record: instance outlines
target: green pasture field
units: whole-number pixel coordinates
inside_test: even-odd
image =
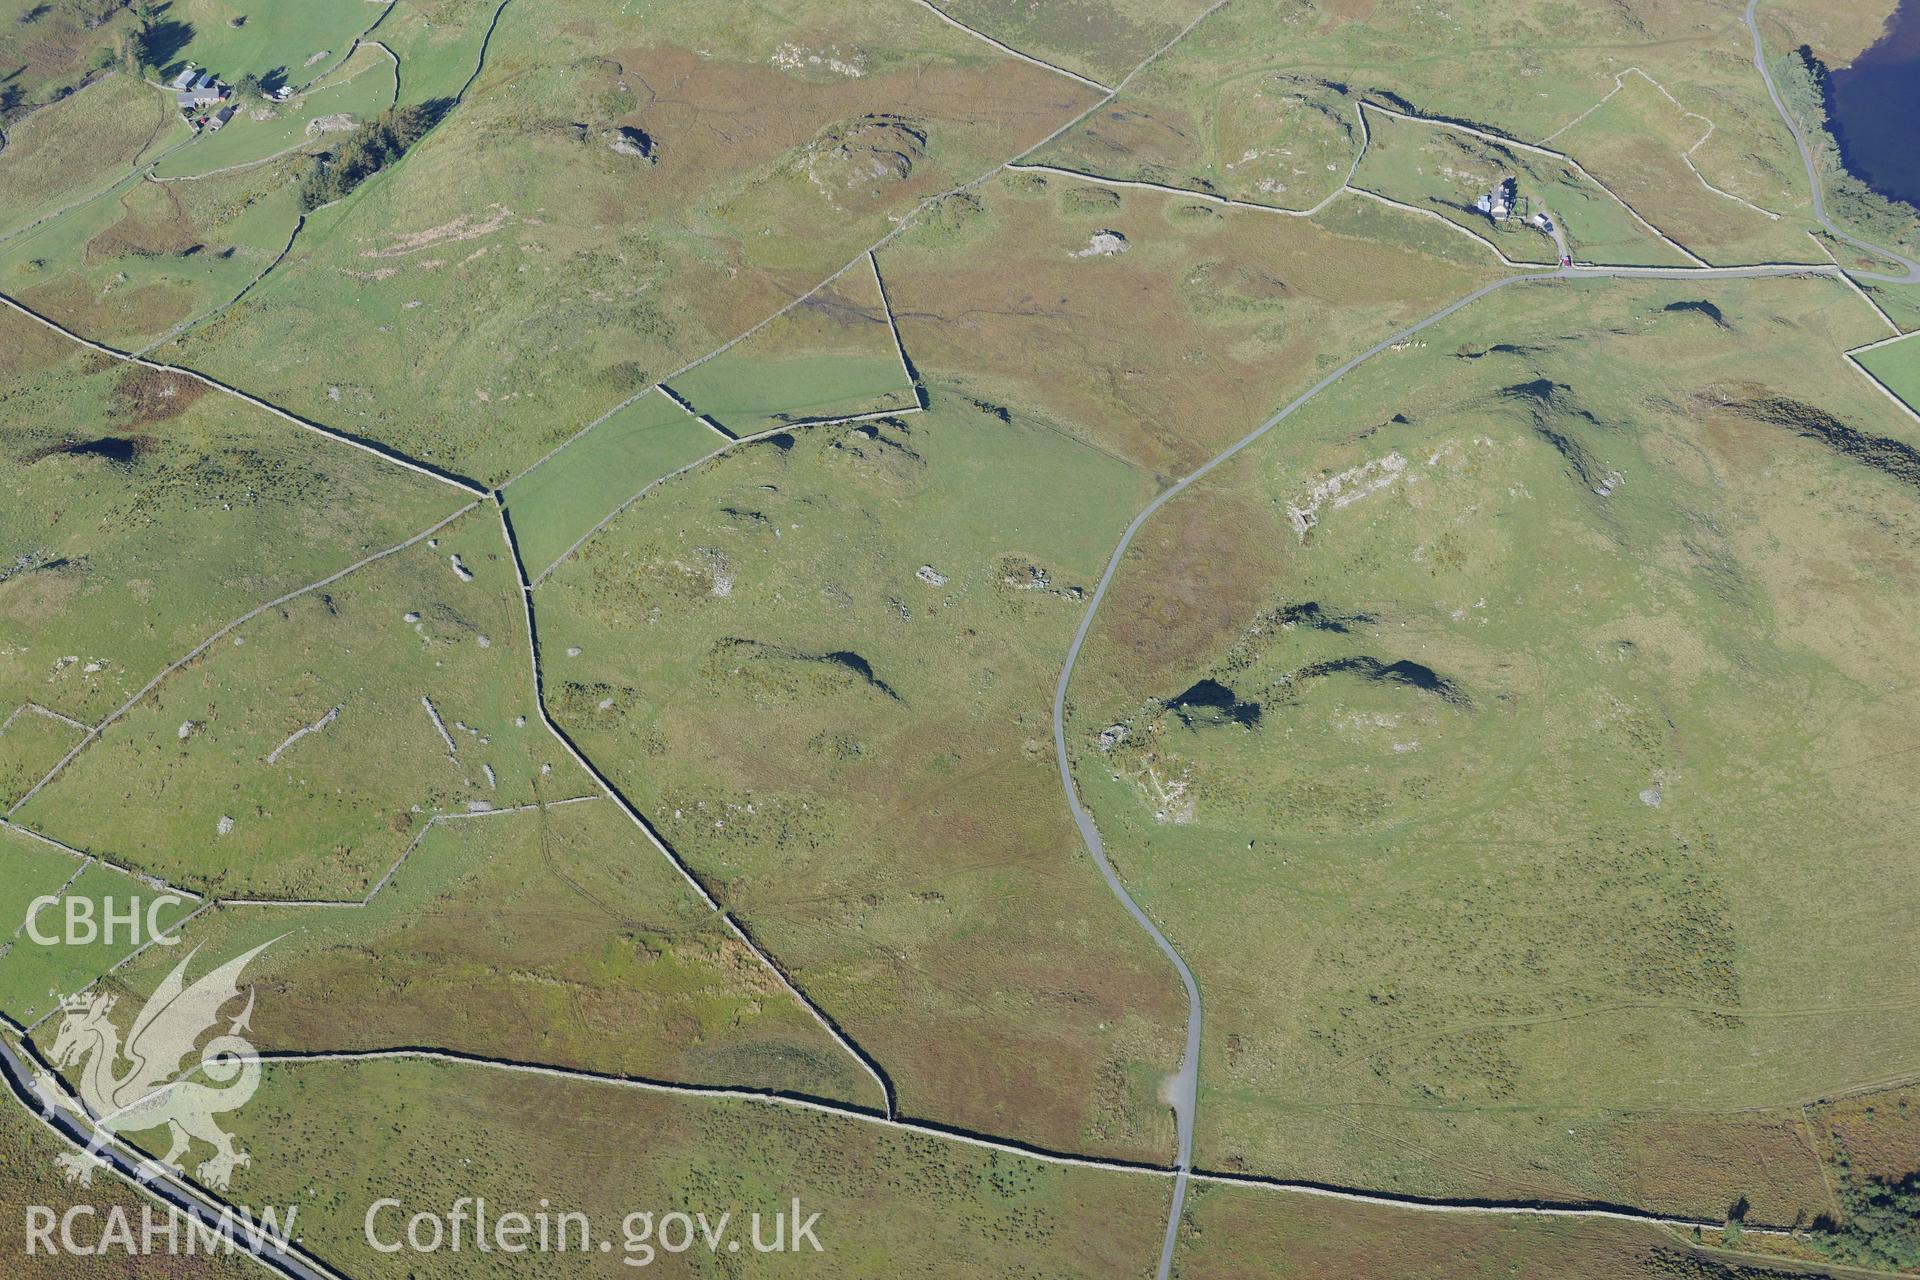
[[[1203,1165],[1435,1193],[1600,1198],[1712,1215],[1745,1195],[1758,1222],[1822,1212],[1824,1185],[1792,1121],[1797,1098],[1896,1076],[1913,1047],[1905,993],[1884,983],[1880,957],[1911,931],[1903,906],[1885,894],[1901,855],[1907,793],[1898,762],[1913,750],[1912,563],[1902,548],[1920,527],[1910,455],[1920,434],[1839,358],[1867,317],[1831,279],[1761,282],[1528,284],[1501,292],[1361,368],[1158,515],[1132,547],[1092,633],[1070,699],[1076,774],[1120,867],[1194,967],[1207,1003],[1197,1149]]]
[[[610,801],[598,798],[537,811],[455,818],[426,831],[392,880],[363,908],[223,906],[194,920],[181,936],[216,962],[274,940],[247,970],[262,991],[251,1040],[263,1050],[334,1050],[429,1045],[625,1075],[784,1090],[874,1106],[875,1087],[854,1062],[702,904],[667,861]],[[135,1008],[178,959],[155,948],[115,977]]]
[[[1099,883],[1066,817],[1046,740],[1051,679],[1105,551],[1147,492],[1134,471],[1023,413],[1004,420],[940,383],[925,414],[808,429],[733,449],[639,500],[536,590],[549,710],[806,989],[892,1076],[904,1112],[1056,1146],[1140,1154],[1159,1153],[1172,1134],[1155,1090],[1175,1061],[1182,1002],[1172,974]]]
[[[109,187],[138,164],[189,138],[171,98],[126,73],[105,74],[67,98],[34,111],[6,130],[7,145],[0,153],[0,232],[10,237],[43,218]]]
[[[713,360],[675,377],[670,386],[696,409],[736,435],[745,436],[812,419],[915,407],[917,400],[891,334],[885,304],[871,269],[860,263],[742,343]]]
[[[0,315],[0,381],[10,390],[0,440],[8,464],[0,474],[0,542],[25,560],[0,585],[0,623],[9,639],[0,649],[0,702],[11,708],[28,699],[92,724],[119,706],[165,667],[242,613],[397,543],[458,509],[459,497],[449,488],[312,434],[191,380],[112,361],[11,312]]]
[[[922,200],[980,174],[1061,123],[1092,91],[998,54],[916,6],[803,4],[765,31],[763,14],[728,35],[743,46],[699,58],[648,15],[561,2],[504,11],[482,75],[460,107],[407,154],[306,230],[287,261],[237,307],[164,350],[179,361],[238,380],[279,403],[496,485],[650,382],[735,337],[844,264]],[[858,76],[815,70],[782,49],[831,47],[869,15]],[[613,150],[623,128],[649,139],[653,161]],[[732,10],[699,9],[703,30],[729,26]],[[741,126],[714,131],[706,121],[739,112]],[[648,94],[659,83],[684,83],[670,98]]]
[[[1330,368],[1337,353],[1363,348],[1490,278],[1491,255],[1431,220],[1345,198],[1313,220],[1208,205],[1182,197],[1093,186],[1070,178],[1012,174],[952,202],[948,215],[916,226],[881,254],[881,265],[907,349],[920,370],[938,369],[968,395],[990,404],[1035,410],[1092,444],[1169,478],[1185,472],[1239,436]],[[1125,250],[1101,255],[1094,238],[1103,231],[1124,237]]]
[[[1682,109],[1644,75],[1622,74],[1622,88],[1606,103],[1554,139],[1551,145],[1579,158],[1588,172],[1679,242],[1716,266],[1760,262],[1826,263],[1827,257],[1806,233],[1811,222],[1790,205],[1771,218],[1749,203],[1768,194],[1760,183],[1751,183],[1752,195],[1740,189],[1738,172],[1732,172],[1714,191],[1706,185],[1718,159],[1719,122]],[[1694,159],[1698,174],[1687,167],[1686,153],[1700,143]]]
[[[1911,336],[1901,341],[1861,353],[1856,358],[1876,380],[1889,389],[1909,407],[1920,413],[1920,336]]]
[[[0,246],[0,289],[76,332],[123,349],[138,349],[231,300],[270,265],[286,246],[300,214],[289,170],[283,164],[266,166],[187,183],[138,182],[126,185]]]
[[[737,435],[750,435],[810,420],[914,407],[914,395],[893,351],[860,352],[841,349],[756,359],[751,352],[734,359],[723,357],[676,379],[677,388],[694,406]]]
[[[528,575],[537,576],[616,509],[657,479],[712,452],[724,442],[718,435],[660,392],[649,392],[506,487],[502,495]]]
[[[224,1194],[239,1204],[299,1203],[305,1246],[356,1280],[519,1277],[527,1258],[372,1251],[362,1231],[374,1199],[442,1213],[461,1197],[588,1210],[614,1248],[537,1264],[538,1275],[631,1274],[617,1231],[628,1211],[819,1210],[825,1257],[661,1257],[670,1275],[1151,1276],[1170,1205],[1174,1082],[1189,1010],[1178,972],[1110,891],[1075,825],[1054,749],[1055,682],[1123,530],[1172,485],[1208,465],[1139,528],[1091,624],[1064,699],[1067,764],[1126,888],[1191,966],[1200,990],[1197,1169],[1429,1200],[1600,1203],[1723,1222],[1722,1230],[1513,1214],[1453,1214],[1199,1181],[1174,1228],[1176,1278],[1743,1280],[1920,1266],[1911,763],[1920,750],[1920,418],[1920,334],[1848,357],[1898,328],[1920,328],[1920,288],[1805,276],[1555,274],[1551,236],[1491,225],[1473,201],[1507,173],[1587,263],[1673,267],[1777,261],[1885,273],[1891,260],[1817,227],[1800,158],[1758,75],[1739,1],[1241,0],[1218,6],[1111,98],[990,41],[1116,86],[1211,0],[931,0],[983,41],[912,0],[187,0],[91,22],[113,0],[0,1],[0,293],[89,339],[195,370],[405,458],[372,456],[179,374],[114,358],[0,308],[0,808],[23,802],[0,828],[0,1014],[50,1046],[64,995],[97,984],[123,1028],[194,947],[201,967],[267,943],[246,976],[264,1087],[223,1121],[253,1155]],[[1889,249],[1914,243],[1920,221],[1840,173],[1802,46],[1837,66],[1871,39],[1892,0],[1765,0],[1760,29],[1839,223]],[[301,92],[188,144],[171,98],[109,58],[137,24],[226,79],[279,70]],[[20,926],[36,896],[151,901],[162,878],[220,902],[171,905],[185,947],[35,943]],[[434,127],[346,197],[301,219],[300,179],[343,135],[310,124],[434,102]],[[64,1203],[51,1156],[0,1127],[0,1202]],[[1511,274],[1527,274],[1350,368],[1257,442],[1212,460],[1356,355]],[[878,1109],[872,1064],[907,1129],[700,1087]],[[1067,1168],[969,1145],[967,1133],[1139,1167]],[[494,1062],[285,1060],[418,1047]],[[409,458],[473,482],[470,494],[396,464]]]
[[[346,115],[362,123],[395,104],[397,71],[393,59],[377,49],[363,45],[353,56],[318,85],[281,103],[256,98],[238,103],[239,111],[221,130],[204,132],[191,146],[174,153],[154,169],[159,178],[194,177],[233,166],[257,162],[309,143],[324,148],[328,134],[311,132],[310,124],[323,117]]]
[[[24,704],[0,719],[6,722],[0,728],[0,810],[12,804],[47,773],[83,737],[83,730]]]
[[[0,867],[4,867],[6,875],[0,882],[0,941],[10,949],[24,938],[23,930],[30,904],[36,898],[57,893],[82,870],[80,859],[16,831],[0,828]],[[47,933],[59,917],[56,911],[47,916],[47,924],[42,931]]]
[[[247,622],[166,680],[19,811],[18,819],[70,844],[223,896],[359,899],[393,866],[428,815],[464,813],[583,793],[587,782],[537,715],[520,592],[496,516],[482,507],[421,542]]]
[[[265,4],[247,0],[176,0],[164,17],[187,26],[191,36],[164,70],[169,74],[189,60],[230,84],[247,72],[264,77],[278,70],[288,84],[298,87],[323,74],[343,58],[357,36],[381,16],[386,6],[361,0],[270,0]],[[245,20],[236,28],[231,21],[237,17]]]
[[[1368,112],[1370,143],[1353,185],[1437,214],[1498,246],[1507,257],[1519,262],[1553,265],[1557,258],[1554,239],[1517,218],[1497,228],[1475,208],[1475,201],[1504,177],[1513,176],[1529,213],[1548,212],[1566,233],[1575,262],[1632,265],[1685,266],[1687,260],[1634,221],[1630,213],[1615,199],[1563,163],[1537,153],[1512,148],[1438,125]]]
[[[507,1277],[538,1256],[556,1274],[601,1277],[646,1273],[628,1259],[623,1220],[634,1211],[730,1214],[739,1253],[654,1253],[651,1263],[689,1275],[725,1268],[756,1275],[879,1277],[926,1274],[957,1278],[1018,1276],[1105,1277],[1136,1274],[1160,1246],[1171,1183],[1154,1175],[1068,1168],[766,1103],[669,1097],[606,1085],[518,1077],[475,1066],[384,1062],[269,1064],[254,1102],[235,1116],[241,1143],[254,1157],[233,1184],[246,1203],[298,1203],[305,1245],[333,1265],[370,1280],[449,1276]],[[377,1199],[399,1197],[406,1213],[442,1212],[459,1196],[485,1196],[491,1213],[548,1206],[583,1212],[610,1250],[537,1255],[380,1253],[367,1246],[364,1217]],[[797,1195],[804,1219],[816,1211],[820,1249],[758,1254],[750,1248],[751,1213],[762,1212],[763,1241],[771,1244],[773,1212],[788,1211]],[[382,1236],[393,1219],[388,1208],[375,1224]],[[1035,1247],[1048,1251],[1043,1268],[1031,1265]]]
[[[47,860],[22,834],[0,829],[0,855],[10,870],[35,876],[39,894],[59,894],[62,902],[45,907],[37,921],[40,936],[58,940],[51,944],[38,943],[26,930],[25,905],[4,928],[12,943],[0,959],[0,1011],[25,1026],[58,1009],[60,1000],[89,986],[150,939],[145,931],[149,918],[164,934],[200,905],[187,897],[159,903],[166,891],[95,862],[80,871],[78,861],[59,855],[65,863],[64,875],[57,867],[40,865]],[[90,941],[66,934],[67,899],[90,899],[93,905],[90,918],[76,913],[76,922],[89,918],[99,930]],[[104,929],[109,911],[120,917],[110,938]],[[127,920],[137,910],[140,932],[136,939]],[[153,950],[179,958],[174,947],[158,946]]]
[[[454,97],[467,82],[476,69],[482,41],[499,5],[483,0],[396,0],[374,35],[397,55],[402,65],[401,103],[416,104],[435,99]]]

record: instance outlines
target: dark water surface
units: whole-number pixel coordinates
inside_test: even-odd
[[[1846,69],[1833,72],[1826,82],[1826,112],[1847,169],[1878,193],[1920,208],[1920,0],[1901,0],[1882,38]]]

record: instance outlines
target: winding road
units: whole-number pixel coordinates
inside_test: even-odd
[[[1349,359],[1247,434],[1160,493],[1126,527],[1107,564],[1075,632],[1056,686],[1053,702],[1053,732],[1057,763],[1069,811],[1109,888],[1174,967],[1188,996],[1188,1014],[1182,1058],[1166,1089],[1176,1117],[1177,1146],[1172,1204],[1156,1273],[1158,1280],[1169,1279],[1188,1180],[1192,1177],[1192,1156],[1202,1024],[1202,1002],[1194,975],[1182,956],[1126,888],[1111,862],[1095,822],[1081,800],[1074,781],[1065,728],[1068,689],[1083,646],[1125,554],[1139,531],[1164,505],[1262,437],[1359,365],[1503,288],[1526,281],[1601,278],[1697,279],[1702,277],[1747,278],[1817,274],[1847,278],[1844,268],[1762,263],[1754,266],[1677,268],[1569,267],[1510,276],[1485,285]],[[1794,138],[1804,166],[1816,219],[1831,233],[1862,251],[1897,261],[1908,269],[1904,277],[1857,271],[1849,274],[1886,283],[1920,283],[1920,262],[1862,240],[1836,226],[1826,213],[1814,154],[1781,97],[1768,68],[1756,18],[1757,0],[1749,0],[1744,17],[1754,44],[1754,63],[1779,114]]]
[[[293,1249],[287,1248],[264,1231],[257,1237],[244,1232],[244,1221],[231,1206],[170,1174],[141,1183],[136,1179],[141,1160],[110,1137],[96,1152],[116,1173],[161,1201],[169,1210],[211,1232],[223,1231],[223,1222],[232,1226],[235,1256],[250,1256],[264,1266],[289,1280],[343,1280],[340,1275]],[[44,1111],[33,1086],[35,1070],[8,1039],[0,1035],[0,1073],[15,1101],[39,1118],[47,1128],[79,1150],[92,1150],[93,1124],[65,1110]]]
[[[1744,17],[1753,41],[1755,63],[1775,107],[1793,137],[1807,175],[1814,217],[1830,234],[1862,251],[1903,265],[1905,276],[1846,270],[1837,265],[1759,264],[1726,267],[1642,268],[1611,266],[1562,267],[1520,271],[1483,285],[1415,323],[1383,339],[1341,364],[1239,439],[1159,494],[1129,522],[1112,552],[1075,631],[1056,685],[1052,707],[1056,759],[1068,809],[1108,888],[1174,968],[1187,995],[1188,1010],[1183,1049],[1177,1070],[1168,1078],[1167,1096],[1175,1115],[1177,1142],[1171,1173],[1172,1199],[1156,1273],[1160,1280],[1170,1277],[1187,1188],[1191,1180],[1236,1181],[1220,1176],[1194,1173],[1194,1140],[1202,1025],[1202,1001],[1196,978],[1178,950],[1128,890],[1111,861],[1093,817],[1083,803],[1075,785],[1066,736],[1067,699],[1072,677],[1097,615],[1127,551],[1142,528],[1164,505],[1264,436],[1362,363],[1452,316],[1500,289],[1532,281],[1612,278],[1685,279],[1824,275],[1844,279],[1851,276],[1883,283],[1920,284],[1920,262],[1858,238],[1836,226],[1825,210],[1814,151],[1787,109],[1768,68],[1756,17],[1758,0],[1749,0]],[[87,1120],[65,1112],[43,1115],[32,1087],[34,1069],[8,1041],[0,1037],[0,1074],[5,1076],[9,1092],[67,1141],[84,1148],[93,1134]],[[180,370],[299,426],[459,488],[477,498],[499,498],[462,477],[449,475],[370,443],[305,420],[209,378]],[[847,1112],[851,1119],[934,1133],[896,1117],[891,1087],[876,1064],[845,1040],[835,1024],[788,980],[771,958],[763,956],[776,974],[846,1048],[874,1074],[886,1101],[883,1113]],[[164,1181],[147,1184],[147,1190],[170,1206],[204,1221],[218,1221],[222,1202],[186,1184]],[[333,1272],[303,1257],[267,1243],[255,1255],[275,1271],[298,1280],[339,1280]],[[1168,49],[1217,7],[1216,3],[1171,41],[1111,89],[1067,71],[1062,73],[1104,91],[1105,97],[1022,154],[1031,154],[1115,97],[1138,72]],[[532,585],[512,541],[512,532],[503,515],[502,528],[520,575],[538,687],[538,639],[532,612]],[[67,336],[121,359],[138,358],[97,345],[7,299],[4,304]],[[118,1172],[131,1176],[137,1159],[110,1145],[103,1152]],[[585,760],[581,760],[612,797],[651,836],[645,821]],[[481,45],[477,76],[507,0],[501,0]],[[710,359],[769,323],[770,317],[693,364]],[[1444,1209],[1436,1203],[1435,1211],[1490,1212],[1525,1212],[1511,1208]],[[900,234],[911,218],[907,218],[873,247],[878,248]],[[1015,158],[974,181],[980,182],[1001,169],[1022,167]],[[680,868],[703,898],[709,896],[685,866]],[[1107,1162],[1068,1158],[1095,1167],[1121,1167]],[[941,1132],[944,1137],[1002,1146],[979,1139]],[[782,314],[810,295],[801,295],[775,315]],[[550,720],[547,726],[571,749],[564,736]],[[1295,1188],[1317,1194],[1348,1194],[1302,1187]],[[1314,211],[1274,211],[1309,217]],[[29,231],[36,223],[9,234],[5,239]],[[678,866],[680,861],[662,845],[661,850]],[[1086,181],[1104,181],[1092,175],[1074,174]],[[550,1068],[519,1067],[551,1074]],[[461,90],[462,97],[473,82],[472,77]],[[862,255],[872,262],[872,248]],[[760,949],[742,935],[749,948]],[[472,509],[472,502],[455,515]],[[167,367],[140,360],[158,369]]]

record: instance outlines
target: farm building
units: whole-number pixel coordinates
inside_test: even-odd
[[[212,73],[204,72],[194,73],[177,95],[177,102],[182,111],[190,111],[218,103],[226,97],[227,90]]]

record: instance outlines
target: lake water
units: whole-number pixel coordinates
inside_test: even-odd
[[[1848,68],[1832,73],[1827,81],[1827,115],[1848,170],[1877,192],[1920,208],[1920,0],[1901,0],[1884,36]]]

